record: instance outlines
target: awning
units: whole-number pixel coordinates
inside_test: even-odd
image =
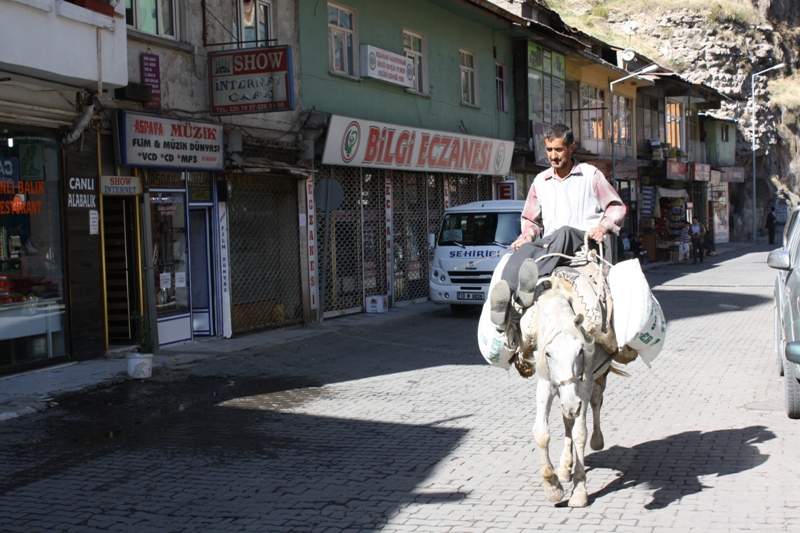
[[[689,200],[689,196],[686,190],[682,189],[675,189],[663,188],[659,187],[657,190],[657,195],[659,198],[663,197],[678,198],[682,198],[687,201]]]

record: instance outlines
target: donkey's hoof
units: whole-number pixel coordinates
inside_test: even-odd
[[[593,433],[590,441],[590,445],[593,450],[598,451],[604,449],[604,438],[602,433],[598,431]]]
[[[569,507],[586,507],[588,504],[588,495],[584,490],[579,492],[574,492],[568,503]]]
[[[545,494],[548,501],[556,503],[561,501],[564,496],[564,490],[561,484],[556,476],[551,477],[543,481],[543,485],[545,490]]]
[[[572,476],[571,469],[567,468],[561,469],[561,468],[557,470],[557,475],[560,482],[564,483],[568,483],[572,481]]]

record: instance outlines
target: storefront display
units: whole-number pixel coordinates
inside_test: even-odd
[[[0,138],[0,369],[66,355],[64,285],[59,192],[60,158],[57,136],[46,133],[10,129],[3,129]]]
[[[153,256],[153,262],[156,292],[155,297],[157,313],[159,318],[169,315],[188,312],[189,308],[187,282],[186,239],[186,213],[185,194],[176,192],[152,193],[150,199],[151,203]]]

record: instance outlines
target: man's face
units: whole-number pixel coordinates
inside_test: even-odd
[[[545,144],[546,152],[552,168],[557,170],[562,169],[569,165],[571,161],[573,152],[576,146],[577,145],[573,142],[569,147],[564,139],[555,139],[551,140],[545,139]]]

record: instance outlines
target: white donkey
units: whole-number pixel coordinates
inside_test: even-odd
[[[569,502],[570,507],[585,507],[588,503],[584,457],[584,451],[587,440],[587,410],[591,403],[593,409],[594,427],[591,444],[593,449],[602,449],[604,445],[600,424],[600,409],[608,372],[612,371],[611,360],[602,350],[595,350],[596,343],[588,337],[582,326],[583,316],[575,313],[571,304],[572,295],[568,292],[560,279],[552,278],[552,287],[541,293],[534,307],[527,311],[536,314],[536,350],[532,361],[525,362],[535,364],[537,380],[537,410],[533,433],[540,450],[543,485],[547,499],[553,502],[561,501],[565,493],[560,481],[573,483],[573,492]],[[549,456],[550,431],[548,424],[549,412],[555,396],[559,396],[565,428],[565,444],[559,467],[556,472]]]

